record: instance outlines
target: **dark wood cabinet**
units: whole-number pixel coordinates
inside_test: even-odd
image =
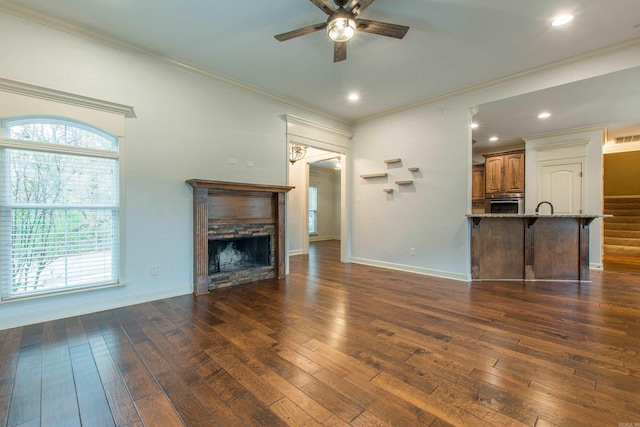
[[[589,281],[589,225],[596,218],[604,218],[600,215],[486,215],[468,215],[471,221],[471,279],[498,280],[570,280]]]
[[[498,153],[484,155],[485,159],[484,175],[485,177],[485,195],[512,193],[524,193],[524,186],[525,154],[524,150]]]
[[[484,165],[472,165],[472,213],[477,214],[485,212],[485,188]]]
[[[484,165],[472,165],[472,201],[479,201],[483,202],[485,197],[484,181]]]

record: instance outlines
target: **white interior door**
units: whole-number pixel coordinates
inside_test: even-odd
[[[542,165],[541,181],[541,194],[540,201],[548,201],[552,203],[554,207],[554,213],[559,214],[578,214],[582,213],[582,163],[568,163],[570,164]],[[540,207],[540,213],[550,214],[550,209],[547,204]]]

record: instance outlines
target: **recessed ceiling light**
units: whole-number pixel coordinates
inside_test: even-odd
[[[555,18],[552,22],[552,26],[556,27],[565,25],[566,24],[573,20],[573,15],[565,14],[564,15],[560,15]]]
[[[498,141],[500,139],[496,136],[493,136],[489,138],[489,141],[492,142]]]
[[[543,112],[538,115],[539,120],[540,119],[545,119],[550,117],[552,115],[548,112]]]
[[[472,123],[471,123],[470,127],[473,129],[475,129],[479,127],[479,124],[474,122]]]
[[[360,99],[359,95],[355,93],[352,93],[348,95],[348,99],[351,101],[356,101]]]

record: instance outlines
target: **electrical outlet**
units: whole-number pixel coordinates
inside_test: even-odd
[[[154,276],[158,276],[159,274],[159,266],[157,265],[151,265],[151,275]]]
[[[247,160],[246,162],[246,166],[249,167],[254,167],[254,161],[250,160]]]
[[[411,256],[415,256],[415,248],[411,248],[410,247],[409,252]]]

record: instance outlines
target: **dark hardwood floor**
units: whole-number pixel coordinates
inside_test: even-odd
[[[314,426],[615,426],[640,424],[640,273],[612,269],[592,273],[592,283],[540,282],[459,282],[339,262],[337,242],[313,243],[310,255],[291,257],[291,275],[285,280],[272,280],[217,290],[203,297],[184,296],[83,316],[0,331],[0,425],[19,426],[182,426]]]

